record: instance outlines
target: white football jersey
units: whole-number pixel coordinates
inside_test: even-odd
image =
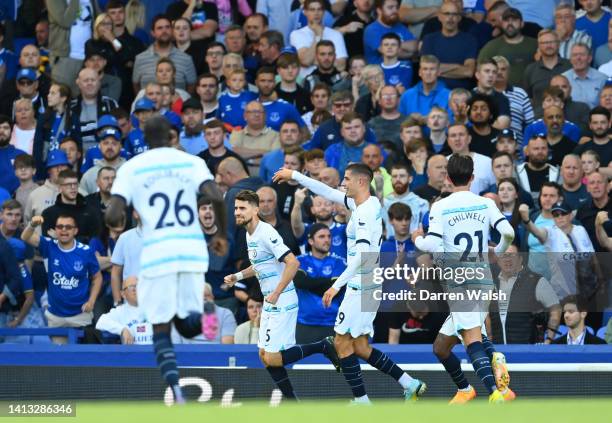
[[[172,273],[187,272],[206,272],[208,268],[208,255],[207,246],[199,223],[197,205],[197,194],[202,183],[214,179],[202,158],[171,148],[166,147],[149,150],[131,159],[119,168],[110,193],[124,197],[128,204],[132,204],[141,217],[143,232],[143,246],[140,263],[141,274],[150,277]]]
[[[375,196],[370,196],[368,200],[358,206],[357,207],[353,199],[345,197],[345,206],[352,211],[346,230],[347,236],[347,267],[350,262],[355,260],[359,261],[359,269],[357,273],[347,284],[349,288],[365,289],[377,287],[380,285],[374,285],[372,276],[374,268],[378,267],[379,256],[382,239],[382,208],[379,200]],[[372,254],[367,254],[362,257],[358,256],[356,250],[356,246],[358,242],[364,242],[369,245],[368,252]]]
[[[489,232],[491,227],[495,228],[495,226],[506,219],[491,199],[485,198],[468,191],[455,192],[447,197],[436,202],[432,205],[429,217],[429,226],[428,235],[440,237],[442,241],[442,252],[447,253],[461,253],[462,261],[468,256],[475,257],[479,253],[486,256],[488,249]]]
[[[265,297],[277,288],[283,272],[285,268],[285,263],[281,261],[291,251],[284,243],[278,232],[269,224],[260,220],[252,235],[246,232],[246,237],[249,259],[254,269],[263,294]],[[290,282],[278,299],[276,306],[285,308],[287,310],[298,307],[297,294],[293,282]]]

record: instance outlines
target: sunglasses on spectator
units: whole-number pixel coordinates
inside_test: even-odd
[[[569,212],[565,212],[555,211],[556,212],[552,212],[552,216],[556,218],[557,217],[566,216],[570,214]]]
[[[30,86],[34,84],[34,81],[32,81],[28,79],[22,79],[18,81],[19,86],[20,85],[23,85]]]
[[[59,224],[61,225],[56,225],[55,228],[57,230],[72,230],[76,228],[76,226],[72,225],[63,225]]]

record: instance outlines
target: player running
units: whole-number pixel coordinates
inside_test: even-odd
[[[287,399],[296,400],[295,394],[284,365],[290,364],[310,355],[318,353],[324,354],[339,368],[338,358],[333,347],[333,339],[329,337],[311,344],[295,345],[295,333],[298,311],[298,299],[293,280],[300,264],[296,257],[284,243],[281,237],[271,224],[261,221],[258,216],[259,206],[259,197],[254,191],[244,190],[238,193],[235,199],[235,216],[237,225],[245,226],[248,254],[251,266],[237,273],[226,276],[224,282],[232,287],[237,281],[256,276],[260,284],[265,300],[262,312],[258,337],[259,356],[277,386]]]
[[[431,209],[429,219],[429,231],[426,237],[420,229],[413,233],[413,240],[418,249],[429,252],[443,252],[446,265],[458,267],[479,267],[485,271],[485,279],[480,281],[467,281],[461,285],[453,281],[444,281],[448,292],[464,292],[475,287],[492,286],[491,272],[483,254],[488,254],[489,227],[494,227],[501,235],[501,242],[493,249],[497,253],[504,252],[514,239],[514,232],[510,224],[498,209],[493,201],[470,192],[469,188],[473,178],[473,159],[468,156],[453,155],[449,160],[447,168],[448,178],[453,186],[453,194],[434,203]],[[515,394],[508,388],[509,378],[503,356],[493,356],[494,369],[497,376],[498,388],[491,367],[491,360],[483,344],[484,323],[487,315],[488,301],[477,302],[449,302],[451,312],[442,327],[433,345],[434,352],[459,389],[451,403],[464,403],[474,398],[476,393],[463,374],[459,360],[452,352],[453,345],[462,340],[475,371],[489,391],[489,401],[495,403],[513,399]],[[492,344],[486,339],[487,348],[493,354]],[[474,311],[465,311],[468,307]]]
[[[405,373],[384,353],[370,346],[368,337],[373,335],[373,323],[379,303],[374,301],[369,293],[380,286],[373,283],[372,271],[378,264],[378,259],[382,237],[382,219],[380,202],[370,194],[370,187],[373,177],[372,171],[365,165],[360,163],[353,163],[346,167],[343,184],[346,189],[345,193],[289,169],[281,169],[272,177],[275,182],[296,181],[316,194],[335,202],[343,204],[353,212],[347,226],[347,267],[332,286],[324,293],[323,302],[327,308],[343,286],[348,285],[336,319],[334,344],[339,357],[343,375],[350,386],[354,397],[353,402],[358,404],[370,402],[365,390],[359,362],[359,358],[366,360],[369,364],[394,378],[403,387],[405,398],[415,400],[425,392],[426,384]],[[367,310],[362,310],[362,298],[368,305]]]
[[[165,118],[158,116],[148,120],[144,128],[144,134],[150,150],[131,159],[119,169],[111,191],[112,195],[105,217],[106,223],[112,227],[121,226],[124,221],[126,205],[132,204],[142,220],[143,246],[140,261],[140,272],[137,290],[139,304],[148,320],[153,326],[153,342],[158,366],[166,383],[171,387],[176,403],[185,403],[181,390],[175,352],[170,338],[171,322],[182,336],[190,338],[202,333],[202,320],[205,273],[208,268],[208,256],[207,245],[198,220],[196,197],[200,192],[212,200],[220,229],[216,234],[225,234],[225,210],[221,194],[213,180],[213,176],[202,159],[170,147],[170,126]],[[216,235],[212,247],[220,255],[224,255],[227,248],[227,241],[223,235]]]

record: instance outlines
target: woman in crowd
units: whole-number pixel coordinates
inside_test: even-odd
[[[15,112],[15,124],[13,128],[10,143],[18,149],[20,149],[31,155],[33,154],[34,139],[36,130],[36,122],[35,115],[32,103],[30,99],[21,98],[17,100],[16,99],[14,108]]]

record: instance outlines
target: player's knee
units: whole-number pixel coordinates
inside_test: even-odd
[[[439,360],[440,359],[445,359],[449,357],[450,351],[446,345],[437,338],[433,345],[433,352]]]

